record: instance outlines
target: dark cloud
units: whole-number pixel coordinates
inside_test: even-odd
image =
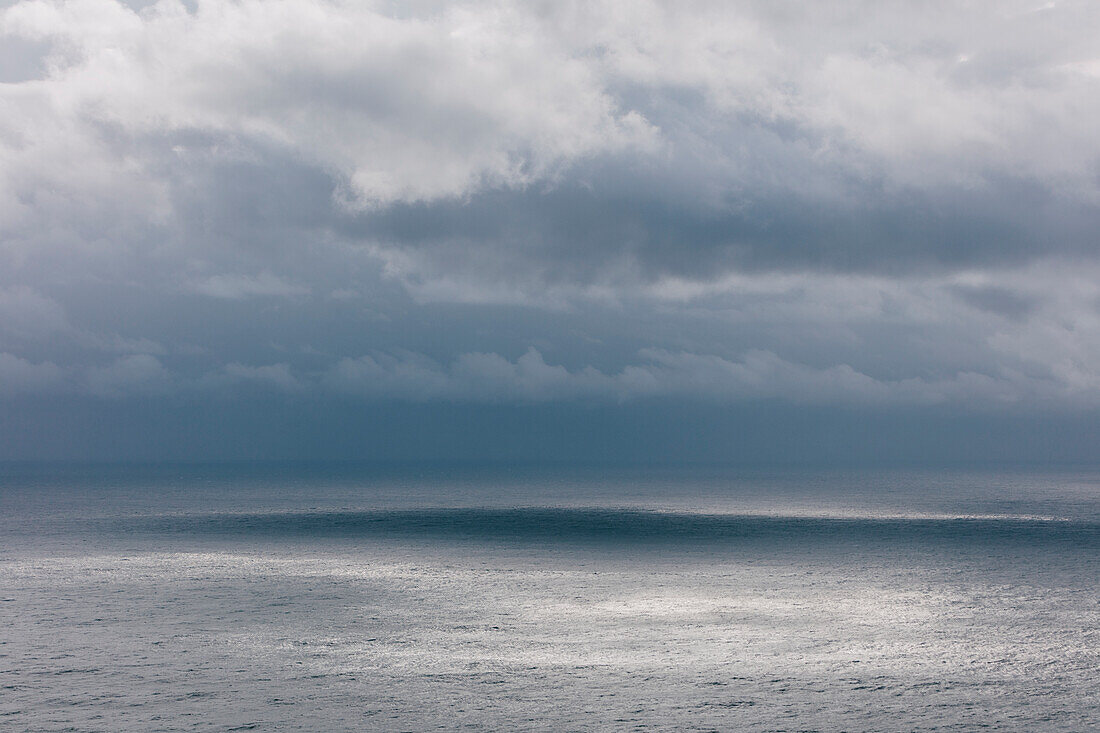
[[[98,409],[152,425],[157,405],[197,423],[202,408],[248,403],[255,428],[286,405],[314,420],[361,410],[476,415],[510,425],[527,408],[558,426],[588,419],[584,410],[659,415],[770,404],[796,423],[807,409],[824,431],[829,410],[896,416],[931,409],[978,422],[995,413],[1078,415],[1100,406],[1100,268],[1094,232],[1100,231],[1100,56],[1093,5],[1025,2],[911,5],[740,3],[486,3],[172,2],[30,0],[4,3],[0,19],[0,326],[0,398],[29,424],[65,414]],[[555,440],[551,427],[522,440]],[[485,426],[484,440],[500,439],[499,426]]]
[[[1036,308],[1037,304],[1036,299],[996,286],[974,286],[958,285],[951,288],[952,292],[965,302],[974,307],[1014,320],[1022,320]]]
[[[716,203],[712,183],[684,180],[665,171],[611,164],[548,186],[482,192],[457,201],[395,205],[346,220],[340,229],[349,237],[377,241],[392,249],[417,251],[438,268],[454,273],[466,267],[485,276],[539,275],[550,281],[590,282],[613,277],[628,266],[650,281],[669,276],[707,280],[731,271],[820,271],[898,274],[1021,264],[1046,257],[1088,255],[1095,246],[1093,233],[1100,227],[1100,209],[1058,200],[1036,182],[991,180],[983,188],[886,191],[880,186],[846,181],[835,175],[832,190],[843,195],[842,200],[825,202],[783,190],[741,189],[731,184]],[[704,176],[706,165],[696,167]]]

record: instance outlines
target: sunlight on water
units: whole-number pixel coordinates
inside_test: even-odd
[[[182,498],[171,512],[157,512],[155,485],[120,512],[75,510],[88,496],[69,484],[39,504],[9,502],[0,562],[0,606],[7,622],[0,634],[0,725],[16,730],[277,729],[283,730],[568,729],[923,730],[979,727],[1004,730],[1086,730],[1100,717],[1100,596],[1100,523],[1081,485],[1067,498],[1045,483],[1035,493],[1043,502],[1010,497],[1018,513],[979,511],[1006,502],[992,478],[985,496],[973,490],[959,510],[922,506],[912,512],[843,510],[859,503],[846,484],[801,500],[803,508],[776,514],[777,498],[758,501],[751,490],[724,499],[739,512],[716,512],[714,496],[695,498],[680,480],[671,513],[647,498],[628,507],[629,486],[609,485],[605,505],[551,500],[545,482],[512,483],[512,504],[463,508],[423,490],[415,500],[431,510],[373,501],[368,489],[312,494],[277,493],[247,512],[240,496]]]

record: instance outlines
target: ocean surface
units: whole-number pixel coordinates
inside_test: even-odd
[[[1100,731],[1100,471],[876,471],[317,465],[86,465],[0,464],[0,731],[409,730]]]

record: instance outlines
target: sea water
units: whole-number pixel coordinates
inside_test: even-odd
[[[747,730],[751,731],[1094,730],[1100,726],[1100,473],[1089,471],[742,470],[727,468],[364,466],[351,464],[87,465],[8,464],[0,467],[0,730]]]

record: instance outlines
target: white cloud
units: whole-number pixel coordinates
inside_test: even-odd
[[[767,2],[674,2],[644,1],[630,3],[606,2],[548,5],[545,21],[575,48],[600,49],[594,58],[608,85],[627,84],[652,90],[692,90],[701,94],[707,106],[699,110],[692,132],[703,142],[727,114],[787,126],[790,147],[808,146],[818,158],[834,159],[854,171],[884,176],[884,182],[905,186],[979,181],[986,174],[1037,176],[1061,183],[1064,194],[1096,196],[1095,168],[1100,145],[1090,131],[1100,114],[1095,68],[1098,46],[1093,28],[1098,12],[1087,4],[1062,3],[1039,7],[1028,1],[871,6],[855,3],[801,5]],[[713,138],[708,141],[714,154],[737,156],[743,164],[754,165],[752,154]],[[779,161],[772,157],[750,173],[766,184]],[[798,186],[798,171],[783,185]]]
[[[605,2],[551,5],[490,2],[397,5],[316,0],[205,0],[191,13],[182,2],[164,0],[137,12],[114,0],[25,0],[0,14],[0,33],[54,43],[46,78],[4,86],[0,136],[0,211],[13,223],[44,207],[65,205],[105,226],[116,213],[162,223],[172,208],[164,171],[186,168],[195,150],[244,156],[250,145],[273,147],[335,175],[343,184],[343,199],[359,207],[464,196],[486,187],[516,187],[554,178],[573,162],[619,150],[655,156],[685,155],[725,166],[732,175],[715,194],[720,199],[744,185],[804,189],[829,200],[841,190],[806,170],[824,161],[895,186],[978,185],[987,175],[1040,178],[1066,195],[1094,197],[1100,144],[1092,131],[1100,114],[1100,79],[1091,73],[1098,51],[1087,6],[1065,4],[1032,13],[1027,3],[892,7],[886,13],[845,5],[785,11],[771,3]],[[737,134],[748,126],[767,127],[779,148],[759,152]]]
[[[111,0],[27,1],[5,11],[2,27],[7,33],[57,42],[50,77],[9,94],[20,127],[43,120],[51,124],[50,139],[76,141],[103,126],[134,137],[193,132],[251,139],[282,146],[343,178],[348,202],[363,205],[461,195],[482,185],[521,185],[554,172],[559,163],[611,148],[647,141],[650,129],[638,115],[619,111],[586,61],[557,44],[527,13],[502,6],[436,8],[421,17],[393,14],[373,3],[291,0],[200,3],[192,14],[181,3],[165,0],[138,14]],[[175,143],[176,153],[186,154],[186,143]]]

